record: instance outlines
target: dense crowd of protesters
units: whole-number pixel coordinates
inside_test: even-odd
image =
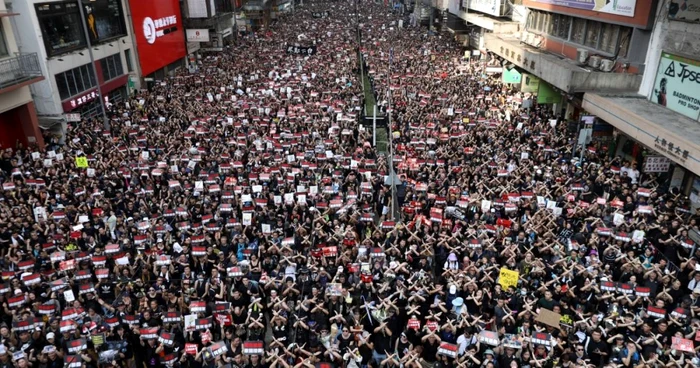
[[[382,4],[335,1],[308,3],[263,32],[240,38],[226,51],[204,57],[195,72],[185,71],[110,107],[110,131],[97,120],[71,125],[64,144],[48,143],[46,150],[6,148],[1,159],[0,244],[3,283],[0,287],[0,368],[117,367],[127,368],[190,367],[274,368],[331,367],[624,367],[698,366],[696,346],[700,338],[700,268],[688,230],[697,228],[698,213],[687,210],[685,199],[651,174],[640,175],[637,163],[624,162],[599,145],[575,154],[574,132],[546,106],[522,107],[529,96],[485,73],[485,61],[464,59],[462,51],[448,36],[429,34],[424,27],[398,27],[399,18]],[[392,116],[392,158],[376,153],[369,132],[358,124],[364,100],[358,62],[358,26],[362,32],[362,52],[382,113]],[[402,193],[393,198],[384,178],[392,165],[402,181]],[[401,214],[392,220],[391,201]]]

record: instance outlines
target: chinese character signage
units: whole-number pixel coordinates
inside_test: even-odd
[[[635,14],[636,0],[532,0],[532,2],[546,4],[555,5],[579,9],[599,12],[616,15],[630,17],[634,17]]]
[[[662,53],[651,99],[654,102],[693,119],[698,120],[700,116],[700,96],[697,91],[700,90],[700,62],[666,53]]]
[[[685,21],[690,22],[700,22],[700,0],[671,0],[668,6],[668,17],[673,20]]]
[[[288,46],[287,49],[287,54],[298,55],[307,55],[309,56],[317,54],[317,50],[316,46],[303,47],[295,46]]]
[[[186,53],[185,33],[183,29],[179,1],[175,0],[146,1],[130,0],[130,6],[132,17],[134,33],[138,51],[142,75],[146,76],[184,57]]]
[[[667,172],[670,168],[671,161],[669,158],[662,156],[647,156],[643,168],[643,172],[648,173],[663,173]]]

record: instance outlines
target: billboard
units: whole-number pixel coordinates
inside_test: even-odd
[[[545,4],[555,5],[573,8],[599,12],[628,17],[634,17],[635,9],[637,0],[532,0],[533,2]]]
[[[145,76],[186,56],[185,37],[178,0],[161,0],[156,2],[148,1],[130,0],[130,4],[135,38],[138,50],[142,75]]]
[[[503,16],[503,11],[504,7],[503,4],[503,0],[469,0],[468,8],[480,12],[498,17]]]
[[[662,53],[651,99],[654,102],[693,119],[698,121],[700,114],[700,96],[697,95],[700,88],[700,62],[666,53]]]
[[[210,42],[209,29],[188,29],[187,28],[186,33],[187,42]]]
[[[673,20],[685,21],[690,22],[700,22],[700,0],[671,0],[668,6],[668,17]]]

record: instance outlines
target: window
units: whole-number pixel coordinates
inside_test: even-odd
[[[597,49],[598,45],[599,35],[601,27],[601,23],[594,21],[587,21],[587,28],[585,42],[585,46],[592,48]]]
[[[575,43],[580,44],[584,44],[586,25],[586,20],[581,18],[574,18],[572,26],[571,36],[570,40]]]
[[[77,2],[68,2],[64,3],[44,3],[36,5],[36,9],[38,20],[42,33],[48,56],[55,56],[81,48],[85,47],[86,43],[83,31]]]
[[[55,77],[59,93],[61,100],[65,100],[71,97],[84,92],[87,90],[96,86],[92,64],[87,64],[56,75]]]
[[[123,13],[120,0],[93,0],[87,1],[83,0],[83,4],[85,11],[86,20],[88,28],[88,33],[93,44],[104,42],[108,40],[120,37],[127,36]]]
[[[562,39],[567,40],[569,39],[569,33],[571,25],[572,19],[572,17],[562,15],[560,18],[556,36]]]
[[[120,53],[115,54],[100,60],[101,69],[104,81],[108,81],[124,74],[123,69]]]
[[[2,24],[0,21],[0,57],[9,55],[9,54]]]
[[[129,72],[133,72],[133,67],[131,57],[131,53],[130,49],[126,49],[124,53],[125,55],[127,70]]]
[[[602,24],[602,29],[600,39],[600,44],[599,49],[603,52],[611,54],[615,54],[619,33],[620,26],[607,23]]]
[[[618,52],[618,57],[625,58],[627,57],[628,53],[629,46],[632,34],[632,28],[628,27],[621,27],[620,32]]]

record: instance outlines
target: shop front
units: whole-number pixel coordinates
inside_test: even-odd
[[[700,184],[697,179],[700,172],[700,124],[686,115],[663,107],[642,97],[624,97],[585,93],[582,108],[615,127],[619,135],[614,148],[615,153],[628,161],[637,163],[641,173],[654,174],[658,177],[657,184],[663,184],[678,189],[679,193],[689,196],[689,204],[692,209],[700,208]]]
[[[81,118],[92,118],[102,114],[99,98],[99,93],[97,88],[91,88],[79,94],[66,99],[61,102],[64,113],[80,114]],[[104,83],[100,86],[105,97],[105,103],[118,103],[125,100],[128,95],[126,87],[130,77],[126,74]]]

